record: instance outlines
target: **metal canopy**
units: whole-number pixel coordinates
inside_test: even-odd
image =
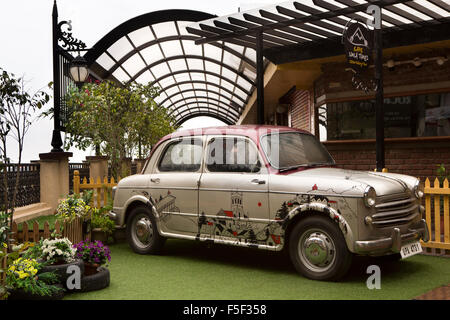
[[[221,120],[228,124],[236,123],[255,88],[256,71],[255,50],[250,47],[243,46],[241,41],[233,41],[229,43],[216,42],[211,44],[195,45],[198,36],[190,35],[185,28],[193,22],[212,18],[216,16],[201,12],[188,10],[164,10],[143,15],[130,20],[117,27],[98,42],[84,57],[90,62],[90,68],[94,75],[101,79],[109,79],[122,83],[136,82],[141,83],[151,83],[161,89],[161,93],[156,102],[168,108],[179,124],[198,115],[208,115]]]
[[[310,1],[288,1],[280,4],[246,12],[210,19],[192,24],[186,29],[191,33],[202,37],[195,44],[213,43],[217,41],[229,41],[233,43],[239,42],[249,46],[255,46],[257,34],[262,33],[262,44],[264,57],[277,64],[342,54],[341,36],[347,22],[353,18],[364,22],[369,16],[366,12],[367,7],[372,4],[380,6],[383,10],[383,48],[450,39],[450,1],[444,0],[313,0],[314,4]]]

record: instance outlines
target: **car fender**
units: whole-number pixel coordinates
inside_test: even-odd
[[[348,223],[344,217],[337,210],[326,204],[319,202],[311,202],[309,203],[305,203],[298,206],[291,210],[285,219],[285,225],[287,229],[287,227],[294,217],[305,214],[307,212],[317,212],[322,213],[338,224],[347,244],[348,249],[351,251],[353,250],[354,239],[352,231]]]
[[[162,233],[160,229],[160,216],[154,205],[155,202],[151,195],[147,196],[146,196],[142,194],[136,194],[128,199],[125,204],[124,207],[124,214],[123,223],[122,225],[126,223],[127,215],[129,214],[128,210],[130,206],[134,203],[138,202],[150,208],[155,218],[156,222],[157,229],[159,234],[162,235]]]

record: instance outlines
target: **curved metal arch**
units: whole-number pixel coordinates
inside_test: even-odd
[[[115,72],[118,68],[130,58],[137,54],[143,50],[154,45],[160,44],[165,42],[172,41],[180,40],[193,41],[197,40],[199,38],[196,36],[182,35],[174,35],[152,40],[145,43],[137,47],[129,52],[114,64],[108,71],[108,76]],[[212,43],[208,44],[221,49],[235,56],[240,59],[244,60],[246,63],[250,65],[256,69],[256,65],[254,61],[250,60],[249,58],[244,55],[239,53],[233,49],[224,45],[216,43]]]
[[[167,109],[169,109],[176,104],[182,102],[187,102],[187,100],[198,99],[210,100],[215,102],[222,103],[226,104],[226,103],[218,99],[213,98],[206,96],[192,96],[194,97],[189,97],[180,99],[172,103],[171,105],[167,106]],[[244,108],[242,107],[238,106],[240,105],[235,105],[239,108],[238,109],[233,105],[233,101],[227,99],[231,102],[230,107],[234,110],[238,112]]]
[[[245,104],[245,100],[244,100],[237,95],[237,94],[232,91],[217,84],[211,82],[201,81],[186,81],[182,84],[189,83],[202,83],[208,86],[210,86],[218,88],[223,91],[228,93],[244,102]],[[205,89],[202,90],[207,90],[212,92],[215,93],[219,93],[219,91],[216,91]],[[163,104],[171,97],[167,96],[169,97],[167,98],[160,103]],[[194,86],[193,90],[199,90],[202,88],[195,88]],[[167,88],[165,88],[165,89],[160,92],[163,92],[169,89]],[[181,83],[176,83],[176,85],[181,84]]]
[[[169,96],[161,102],[160,101],[159,105],[162,105],[168,100],[179,94],[183,94],[184,93],[200,91],[201,92],[209,92],[220,95],[221,96],[218,92],[206,89],[185,89],[187,90],[182,90],[176,93]],[[245,100],[239,97],[235,97],[237,98],[245,104],[246,102]],[[226,98],[231,101],[233,101],[229,98]]]
[[[229,100],[230,106],[231,106],[236,110],[236,108],[232,106],[234,105],[235,105],[238,107],[239,107],[239,111],[243,109],[244,107],[239,106],[238,104],[233,101],[232,99],[227,97],[220,93],[213,91],[208,91],[204,89],[200,89],[205,92],[210,92],[216,94],[221,98],[226,99],[228,102]],[[167,107],[168,108],[181,101],[185,100],[201,98],[213,99],[203,96],[193,96],[191,97],[183,98],[178,100]],[[176,96],[182,94],[179,92],[170,96],[170,99],[174,98]],[[191,91],[196,91],[193,89],[188,89]]]
[[[187,69],[183,69],[185,70],[181,70],[166,74],[165,75],[158,78],[153,81],[152,84],[158,83],[163,80],[169,77],[181,74],[188,73],[197,73],[208,74],[214,76],[216,76],[220,78],[218,75],[212,72],[200,69],[191,69],[193,70]],[[250,84],[251,86],[255,86],[251,83]]]
[[[164,63],[168,63],[169,61],[176,60],[194,59],[211,62],[227,69],[233,73],[236,74],[251,84],[255,85],[254,81],[250,80],[244,73],[232,68],[229,66],[217,60],[208,57],[195,55],[178,55],[159,60],[153,63],[146,66],[135,74],[128,82],[129,83],[135,80],[146,71],[160,64]]]
[[[152,12],[135,17],[121,24],[108,33],[91,48],[84,56],[84,57],[88,62],[90,64],[94,63],[110,46],[123,37],[132,32],[147,26],[159,23],[173,21],[187,21],[196,22],[217,17],[218,16],[203,12],[191,10],[176,10],[164,10]]]
[[[236,123],[239,118],[240,117],[232,118],[229,115],[219,111],[215,110],[215,112],[211,112],[211,111],[204,107],[200,107],[200,108],[197,107],[193,109],[188,109],[182,112],[176,116],[176,118],[180,117],[183,118],[187,115],[202,113],[202,114],[207,116],[212,115],[219,115],[225,118],[229,119],[230,123]]]
[[[202,104],[202,103],[213,106],[217,107],[218,109],[214,109],[210,109],[217,112],[218,110],[219,109],[228,111],[226,112],[234,116],[238,119],[240,115],[233,109],[226,109],[225,107],[218,104],[212,102],[202,101],[194,101],[196,102],[192,102],[186,103],[180,106],[175,109],[171,110],[170,115],[174,115],[175,117],[174,112],[186,106],[197,104]],[[197,107],[192,107],[195,108],[204,108],[199,106]],[[183,113],[184,111],[180,112]]]
[[[188,80],[188,81],[175,82],[175,83],[168,86],[163,89],[163,91],[166,91],[174,87],[185,84],[203,84],[207,85],[218,86],[218,85],[214,83],[209,81],[197,80],[191,80],[193,81]],[[239,85],[238,85],[234,83],[230,80],[226,78],[222,77],[219,77],[220,79],[225,81],[231,84],[240,90],[248,96],[252,93]]]
[[[225,117],[221,115],[215,114],[209,114],[201,112],[193,112],[193,113],[183,117],[176,121],[176,125],[177,124],[181,125],[182,124],[186,121],[199,116],[205,116],[214,118],[219,120],[222,121],[228,125],[232,125],[236,123],[231,121]]]

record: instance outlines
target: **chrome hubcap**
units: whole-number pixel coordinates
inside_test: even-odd
[[[321,230],[309,230],[300,237],[299,246],[299,255],[302,262],[309,269],[316,272],[323,272],[329,269],[335,258],[335,248],[333,240],[328,234]]]
[[[134,221],[134,226],[132,236],[133,234],[133,239],[136,244],[141,247],[146,247],[151,243],[151,239],[153,235],[153,229],[152,224],[150,220],[146,215],[141,215],[143,216],[138,216]]]

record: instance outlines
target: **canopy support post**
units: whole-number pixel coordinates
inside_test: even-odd
[[[256,55],[257,77],[256,81],[257,87],[257,124],[261,125],[265,124],[264,109],[264,76],[263,53],[263,32],[259,31],[256,35]]]
[[[384,133],[384,113],[383,70],[383,51],[382,35],[381,22],[379,28],[374,28],[374,38],[375,60],[374,62],[375,66],[375,80],[377,89],[375,97],[376,119],[376,166],[377,172],[381,172],[385,167],[385,156]],[[380,10],[380,23],[381,21],[381,8]]]

